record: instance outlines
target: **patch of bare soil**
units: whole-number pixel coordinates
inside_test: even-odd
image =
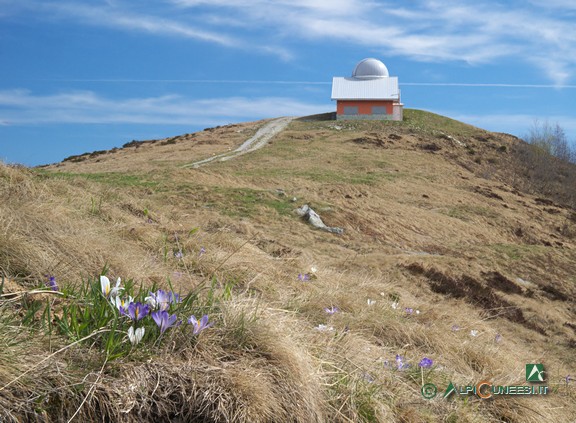
[[[546,331],[541,327],[532,322],[528,321],[519,307],[504,299],[498,295],[492,287],[482,283],[468,275],[463,275],[459,277],[452,277],[432,267],[426,268],[417,263],[413,263],[405,267],[408,271],[415,275],[419,275],[423,276],[427,279],[432,291],[444,295],[455,298],[460,298],[471,304],[484,310],[487,318],[491,318],[499,316],[524,326],[541,334],[546,335]],[[496,281],[494,288],[507,292],[511,292],[513,282],[509,281],[496,271],[486,274],[488,283]]]

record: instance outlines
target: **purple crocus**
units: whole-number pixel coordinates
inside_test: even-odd
[[[59,289],[54,276],[45,275],[48,277],[48,281],[46,282],[46,286],[50,288],[53,291],[58,291]]]
[[[120,314],[129,316],[133,321],[138,321],[145,317],[150,313],[150,309],[148,304],[143,304],[140,302],[130,302],[127,308],[123,307],[119,307]]]
[[[163,310],[159,310],[152,313],[151,315],[154,320],[160,329],[160,333],[162,334],[171,327],[177,326],[181,324],[181,321],[177,321],[177,317],[176,314],[170,315],[167,311]]]
[[[409,364],[408,363],[404,363],[404,360],[402,356],[398,355],[396,355],[396,359],[395,357],[397,368],[399,370],[404,370],[408,368],[409,366]]]
[[[332,315],[338,312],[340,312],[339,311],[338,307],[332,306],[328,308],[324,308],[324,311],[330,315]]]
[[[165,291],[160,289],[155,293],[149,291],[149,296],[144,299],[149,304],[152,309],[158,309],[162,311],[167,311],[171,303],[171,294]]]
[[[197,335],[198,334],[205,329],[209,328],[210,327],[214,324],[213,322],[209,323],[208,322],[208,315],[203,315],[203,316],[199,322],[193,314],[188,320],[188,323],[192,325],[193,327],[193,335]]]
[[[175,258],[180,259],[184,258],[183,257],[183,255],[182,251],[178,250],[180,251],[175,252],[174,254]]]
[[[309,281],[311,278],[309,274],[307,273],[304,274],[300,273],[298,275],[298,280],[301,281]]]
[[[404,309],[405,312],[410,315],[413,314],[414,311],[413,308],[410,308],[408,307]]]
[[[419,362],[419,366],[423,368],[430,368],[433,364],[433,360],[429,358],[425,357]]]
[[[201,248],[198,255],[200,257],[204,254],[206,253],[206,249],[203,247],[201,247]]]
[[[170,292],[169,295],[169,300],[171,304],[175,304],[183,302],[179,294],[172,292]]]

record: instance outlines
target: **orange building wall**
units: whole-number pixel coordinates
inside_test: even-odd
[[[357,106],[359,115],[371,115],[372,111],[371,110],[372,106],[385,106],[387,114],[393,114],[393,101],[362,100],[337,100],[337,115],[344,115],[344,106]]]

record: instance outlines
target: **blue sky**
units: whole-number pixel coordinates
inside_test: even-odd
[[[398,75],[405,107],[429,110],[493,131],[525,135],[536,120],[561,124],[570,140],[576,140],[576,3],[571,0],[461,0],[457,1],[265,0],[0,0],[0,160],[33,165],[57,162],[70,155],[119,146],[129,141],[169,137],[217,125],[289,115],[304,115],[335,110],[330,98],[332,76],[349,76],[357,62],[368,56],[383,60],[392,76]]]

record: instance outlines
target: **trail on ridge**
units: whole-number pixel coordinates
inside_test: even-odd
[[[226,161],[239,156],[256,150],[263,147],[265,145],[276,135],[280,132],[295,118],[293,117],[280,117],[269,122],[258,130],[255,135],[247,140],[235,150],[217,155],[206,159],[183,165],[184,168],[197,168],[213,161]]]

